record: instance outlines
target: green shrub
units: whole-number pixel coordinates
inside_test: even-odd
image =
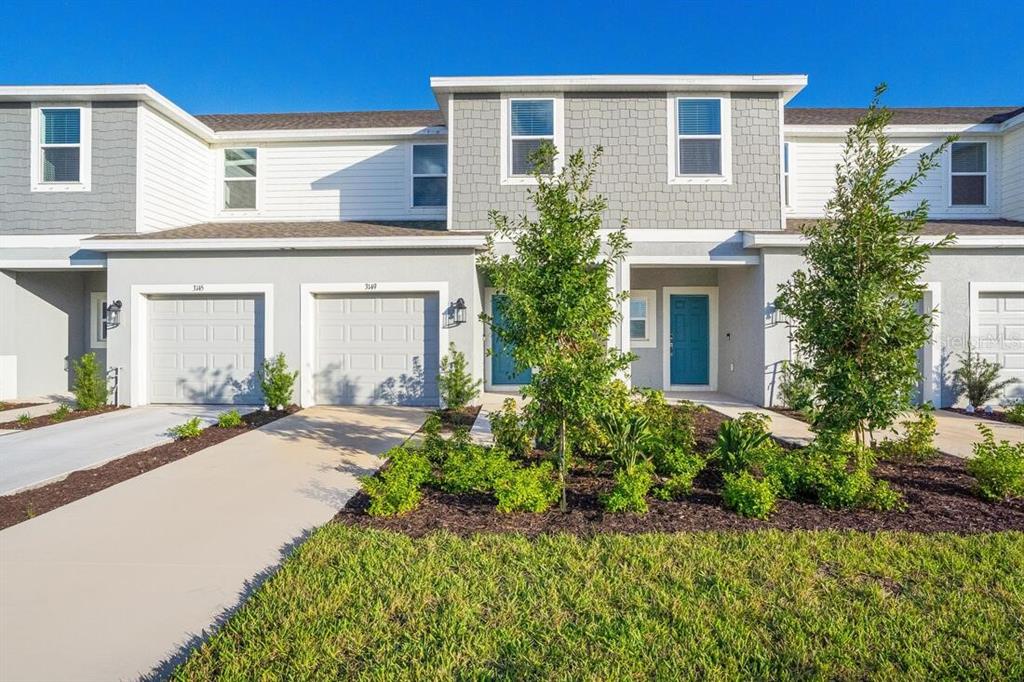
[[[71,407],[66,403],[61,403],[57,409],[50,415],[50,419],[55,422],[60,422],[66,419],[71,412]]]
[[[808,418],[812,415],[814,408],[815,390],[806,366],[799,362],[784,362],[782,370],[779,388],[779,397],[784,407],[802,413]]]
[[[902,421],[905,432],[902,437],[895,439],[886,439],[878,445],[879,452],[887,458],[924,462],[934,458],[937,453],[933,443],[937,428],[936,418],[932,415],[930,406],[923,406],[916,411],[915,418]]]
[[[788,450],[780,447],[773,450],[770,456],[766,458],[762,465],[765,475],[775,482],[778,495],[786,499],[797,499],[807,496],[812,496],[813,492],[807,484],[807,467],[805,455],[803,450]]]
[[[764,519],[768,517],[774,509],[776,504],[775,483],[770,479],[760,480],[747,471],[736,473],[725,473],[722,494],[726,507],[745,517]]]
[[[765,447],[770,442],[770,435],[760,414],[754,413],[743,413],[739,418],[723,422],[719,429],[713,453],[719,462],[723,472],[736,473],[747,470],[759,461]]]
[[[984,438],[973,445],[974,458],[967,462],[967,471],[976,478],[978,495],[985,500],[994,502],[1024,496],[1024,441],[1013,444],[1005,440],[996,443],[992,429],[983,424],[977,424],[978,428]]]
[[[28,424],[31,420],[31,416],[26,412],[19,415],[17,419],[18,424],[24,426]]]
[[[648,420],[646,416],[632,412],[623,413],[608,413],[601,416],[600,423],[608,441],[608,457],[613,462],[617,469],[629,469],[649,459],[647,452],[651,442],[651,437],[648,428]]]
[[[662,481],[661,485],[654,489],[652,494],[659,499],[667,501],[670,500],[679,500],[692,493],[694,480],[699,470],[699,468],[691,473],[680,473],[672,476]]]
[[[499,512],[523,511],[537,513],[547,511],[560,497],[560,486],[554,475],[554,468],[550,462],[544,462],[536,466],[523,466],[513,468],[495,482],[494,491],[498,501],[497,508]]]
[[[508,397],[503,403],[502,408],[489,414],[492,433],[496,446],[515,456],[523,456],[530,452],[533,440],[531,432],[518,410],[514,399]]]
[[[657,451],[654,455],[653,462],[656,473],[663,477],[688,476],[692,479],[704,469],[707,460],[701,455],[691,450],[686,450],[682,448],[672,448]]]
[[[1007,408],[1004,414],[1007,421],[1011,423],[1024,425],[1024,401],[1018,402]]]
[[[805,450],[804,470],[801,484],[804,492],[826,507],[837,509],[862,508],[888,511],[904,507],[902,496],[885,481],[875,479],[871,474],[874,463],[873,454],[868,448],[856,445],[850,437],[823,433]]]
[[[284,353],[279,353],[271,359],[265,359],[259,376],[265,402],[271,409],[288,407],[292,402],[294,384],[299,372],[289,372]]]
[[[662,392],[654,389],[642,389],[638,391],[640,398],[636,409],[647,418],[649,432],[651,437],[650,450],[656,461],[661,453],[673,451],[693,452],[696,446],[695,430],[693,415],[694,411],[704,409],[691,403],[676,405],[668,404]]]
[[[448,354],[440,360],[440,373],[436,379],[441,397],[446,407],[453,410],[462,410],[479,395],[480,380],[474,380],[468,367],[468,363],[464,354],[456,349],[455,343],[450,343]]]
[[[616,470],[614,474],[615,485],[611,491],[600,496],[600,500],[605,510],[609,512],[630,512],[643,514],[648,511],[646,497],[653,484],[653,468],[650,463],[644,462],[631,467]]]
[[[371,516],[392,516],[404,513],[416,507],[422,496],[421,487],[430,477],[430,463],[421,451],[400,446],[390,450],[387,454],[388,462],[384,469],[373,476],[360,478],[364,492],[370,497],[371,501],[367,511]]]
[[[508,475],[515,468],[506,452],[497,447],[489,448],[472,444],[468,444],[451,448],[442,466],[441,486],[446,490],[457,493],[467,492],[494,493],[496,482]]]
[[[1000,380],[999,376],[1002,366],[998,363],[987,360],[972,351],[970,342],[965,353],[958,354],[960,365],[953,373],[953,388],[957,397],[966,395],[969,404],[976,407],[980,407],[989,401],[995,399],[1006,386],[1016,382],[1015,378]]]
[[[437,465],[441,465],[447,457],[448,449],[448,441],[441,435],[442,425],[441,418],[435,414],[430,414],[426,419],[422,428],[424,434],[423,449],[424,453],[433,464]]]
[[[242,426],[244,422],[241,416],[237,410],[234,409],[220,414],[217,420],[217,426],[221,428],[237,428]]]
[[[199,417],[195,417],[180,425],[169,428],[170,435],[179,440],[195,438],[202,434],[203,428]]]
[[[78,409],[83,410],[90,410],[97,409],[106,405],[109,394],[106,379],[96,359],[95,353],[85,353],[73,364],[74,376],[74,382],[72,390]]]

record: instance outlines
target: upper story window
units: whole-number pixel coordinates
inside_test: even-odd
[[[445,207],[447,202],[447,144],[414,144],[412,148],[412,207]]]
[[[982,206],[987,204],[987,178],[988,174],[987,157],[987,142],[958,142],[951,145],[951,157],[950,204],[956,206]]]
[[[90,187],[90,176],[91,108],[87,106],[65,107],[35,106],[33,110],[31,133],[34,151],[31,164],[32,191],[88,191]]]
[[[674,106],[670,119],[673,123],[673,152],[670,156],[674,161],[670,176],[670,182],[720,184],[731,182],[730,111],[728,98],[674,98]]]
[[[257,149],[253,148],[224,149],[224,163],[223,208],[229,210],[251,210],[256,209],[257,201]]]
[[[790,196],[790,143],[786,142],[783,145],[783,179],[784,205],[788,207],[791,205]]]
[[[503,184],[535,184],[531,155],[547,141],[560,151],[563,147],[562,114],[562,99],[560,95],[554,97],[520,98],[503,97],[501,158],[502,166],[501,180]],[[554,162],[539,170],[546,175],[557,173],[561,167],[561,159],[556,157]]]

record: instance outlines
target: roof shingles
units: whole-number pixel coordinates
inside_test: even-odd
[[[311,130],[322,129],[356,129],[379,128],[432,127],[443,126],[447,123],[439,110],[392,110],[386,111],[286,113],[246,114],[208,114],[195,117],[215,131]]]
[[[153,232],[121,235],[100,235],[91,239],[106,240],[112,239],[145,240],[234,239],[283,239],[328,238],[393,237],[412,237],[453,235],[446,228],[446,221],[381,221],[247,222],[211,222]],[[469,234],[464,231],[454,234]]]
[[[921,108],[891,108],[893,116],[890,124],[897,125],[993,124],[1000,124],[1024,112],[1024,106],[1003,106],[1001,107],[943,107]],[[865,108],[785,108],[784,121],[786,125],[852,125],[867,112]]]

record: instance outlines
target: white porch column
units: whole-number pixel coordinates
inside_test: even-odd
[[[624,353],[629,353],[631,349],[629,317],[630,313],[630,302],[628,296],[620,304],[620,314],[621,318],[619,323],[617,344],[620,351]],[[628,258],[624,258],[617,266],[618,274],[618,287],[616,291],[629,293],[631,286],[631,266]],[[631,386],[631,372],[626,372],[622,378],[627,386]]]

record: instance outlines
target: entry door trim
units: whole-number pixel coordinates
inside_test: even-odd
[[[661,316],[662,340],[663,389],[667,391],[716,391],[718,384],[718,287],[662,287],[662,304],[660,308]],[[708,306],[709,364],[708,371],[709,383],[705,385],[672,385],[671,380],[671,295],[703,295],[708,297]]]
[[[449,283],[442,281],[432,282],[358,282],[336,283],[300,283],[300,407],[315,406],[315,390],[314,369],[316,353],[315,343],[316,331],[316,310],[315,299],[317,295],[332,294],[362,294],[366,295],[403,293],[414,294],[419,293],[436,294],[438,298],[439,319],[437,320],[438,332],[439,357],[443,357],[448,351],[449,343],[449,330],[442,321],[449,304]]]
[[[263,346],[265,358],[270,358],[275,354],[273,340],[274,316],[273,284],[265,283],[191,283],[187,284],[152,284],[132,285],[130,289],[130,306],[127,311],[129,322],[131,350],[130,385],[129,405],[135,407],[148,404],[148,297],[156,295],[262,295],[264,310]],[[116,294],[108,289],[108,300],[116,298]]]

